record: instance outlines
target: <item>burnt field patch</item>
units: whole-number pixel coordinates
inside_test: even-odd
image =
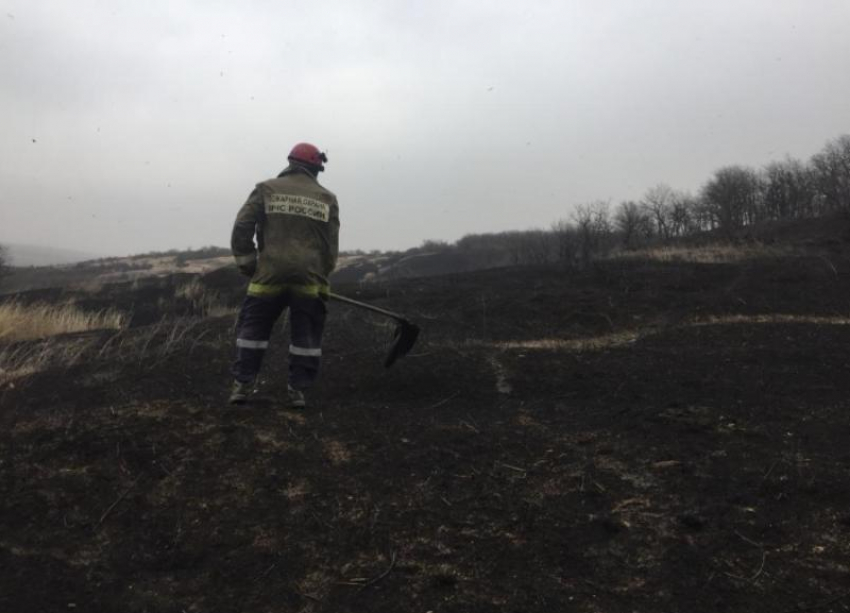
[[[383,343],[392,329],[382,319],[334,305],[329,322],[322,379],[306,412],[283,407],[286,339],[275,335],[259,397],[245,409],[226,406],[233,316],[154,323],[118,333],[99,333],[69,366],[53,363],[0,389],[0,611],[430,611],[438,612],[531,611],[850,611],[850,450],[850,261],[810,257],[717,264],[610,262],[585,271],[512,269],[410,281],[348,293],[405,313],[424,328],[414,352],[388,371],[381,367]]]

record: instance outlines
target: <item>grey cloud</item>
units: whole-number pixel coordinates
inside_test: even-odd
[[[424,3],[331,0],[320,4],[253,1],[239,3],[50,1],[28,2],[6,2],[14,18],[0,23],[0,184],[0,240],[83,248],[94,240],[117,252],[226,243],[232,217],[254,183],[280,170],[292,143],[309,139],[330,150],[326,184],[341,196],[344,248],[406,247],[428,238],[454,239],[465,233],[545,226],[585,200],[635,198],[660,181],[693,190],[718,166],[730,163],[762,164],[787,154],[805,158],[849,127],[844,103],[850,96],[850,47],[843,30],[850,16],[846,1],[757,0],[686,3],[678,1],[556,1],[461,3],[446,0]]]

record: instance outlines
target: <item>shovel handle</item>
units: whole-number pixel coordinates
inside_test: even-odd
[[[400,322],[409,323],[406,318],[399,314],[365,303],[343,296],[331,292],[329,296],[331,299],[368,310],[390,317]]]

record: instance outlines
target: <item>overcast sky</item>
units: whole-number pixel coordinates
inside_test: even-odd
[[[330,160],[321,180],[341,201],[342,249],[404,249],[428,239],[455,240],[465,234],[549,226],[584,201],[637,199],[658,182],[695,192],[717,167],[735,163],[758,167],[788,155],[805,160],[837,135],[850,132],[850,0],[526,0],[448,1],[284,0],[225,2],[193,0],[0,0],[0,242],[39,244],[116,255],[211,244],[227,246],[234,217],[255,183],[278,174],[293,143],[307,140],[327,151]]]

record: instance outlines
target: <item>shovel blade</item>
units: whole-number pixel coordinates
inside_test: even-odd
[[[389,368],[400,358],[405,356],[414,346],[419,334],[420,330],[418,326],[405,320],[401,320],[395,330],[392,341],[384,362],[385,368]]]

